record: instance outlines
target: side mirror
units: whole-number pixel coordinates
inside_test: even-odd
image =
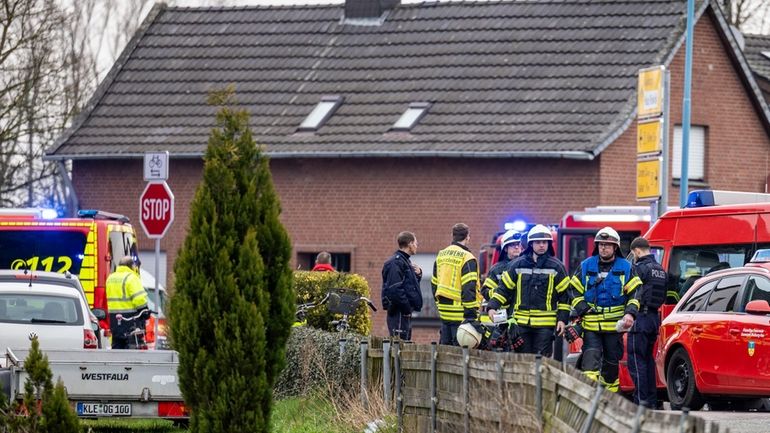
[[[765,300],[755,300],[749,302],[746,306],[746,312],[750,314],[765,315],[770,314],[770,304]]]
[[[92,311],[94,315],[98,320],[102,320],[106,319],[107,316],[105,311],[104,310],[99,308],[92,309]]]

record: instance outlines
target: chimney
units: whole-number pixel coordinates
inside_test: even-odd
[[[400,0],[345,0],[345,19],[347,20],[351,19],[355,20],[364,19],[380,19],[385,12],[393,9],[400,4]]]

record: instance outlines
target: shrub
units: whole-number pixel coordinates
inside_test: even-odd
[[[320,390],[325,391],[332,390],[332,394],[337,394],[354,389],[359,384],[360,368],[360,346],[361,336],[349,332],[346,337],[347,341],[344,354],[340,359],[339,352],[339,334],[308,327],[294,327],[287,344],[286,356],[287,364],[279,377],[275,387],[275,394],[277,398],[305,395],[310,392]]]
[[[350,289],[363,296],[368,297],[370,293],[368,283],[362,276],[355,274],[335,272],[294,271],[294,288],[297,304],[320,301],[331,288],[343,288]],[[329,331],[335,331],[334,327],[329,322],[342,317],[331,313],[323,306],[319,306],[310,311],[307,316],[307,324],[312,327]],[[362,335],[369,335],[371,330],[371,320],[368,307],[362,301],[353,315],[349,315],[350,330]]]
[[[179,385],[191,414],[191,432],[268,432],[273,387],[285,361],[285,345],[291,329],[294,295],[291,291],[290,246],[288,235],[279,220],[280,206],[273,187],[267,160],[255,143],[248,125],[248,112],[233,108],[232,89],[212,96],[211,102],[220,106],[204,159],[203,180],[191,205],[189,231],[175,265],[175,294],[171,301],[170,315],[173,343],[179,354]]]

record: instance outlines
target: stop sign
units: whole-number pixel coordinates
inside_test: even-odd
[[[146,187],[140,198],[140,222],[146,234],[150,238],[162,238],[169,228],[174,218],[174,197],[166,182],[149,182]]]

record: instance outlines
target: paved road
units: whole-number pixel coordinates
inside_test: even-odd
[[[716,421],[722,426],[729,428],[731,433],[766,433],[770,432],[770,412],[738,412],[716,411],[701,410],[690,413],[693,415],[711,421]],[[671,411],[671,413],[679,414],[679,411]]]

